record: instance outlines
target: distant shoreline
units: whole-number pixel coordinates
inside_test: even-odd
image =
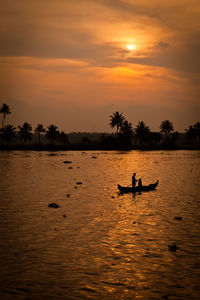
[[[76,144],[74,145],[63,146],[53,145],[28,145],[20,146],[22,145],[14,146],[9,146],[1,145],[0,147],[0,151],[131,151],[135,150],[144,151],[150,151],[171,150],[200,150],[200,148],[198,147],[187,146],[181,147],[176,146],[168,147],[161,146],[161,145],[156,147],[142,146],[122,147],[124,146],[114,147],[110,146],[94,145],[86,145]]]

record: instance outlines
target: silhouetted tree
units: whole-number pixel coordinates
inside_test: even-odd
[[[136,137],[136,140],[138,140],[142,143],[147,143],[150,137],[150,128],[146,125],[145,124],[143,121],[139,121],[135,129],[134,129]]]
[[[185,130],[185,133],[187,138],[190,143],[195,143],[197,147],[200,147],[200,122],[195,123],[194,125],[190,125],[188,129]]]
[[[35,132],[38,136],[39,142],[40,145],[40,142],[41,134],[45,132],[45,129],[42,124],[38,124],[36,128],[35,127]]]
[[[124,146],[129,146],[131,145],[131,141],[133,134],[133,132],[132,123],[131,123],[126,120],[124,120],[121,125],[120,128],[119,134],[120,142],[123,143]]]
[[[195,138],[196,137],[196,133],[195,129],[193,125],[190,125],[188,129],[185,130],[185,133],[188,139],[190,139],[190,140]]]
[[[47,129],[46,134],[47,138],[51,141],[52,145],[53,143],[57,138],[58,140],[59,134],[58,127],[52,124],[47,127],[48,131]]]
[[[86,143],[87,144],[91,142],[91,140],[86,136],[84,136],[81,140],[81,142],[85,144]]]
[[[168,121],[170,120],[166,120],[162,122],[160,126],[160,131],[162,134],[167,135],[171,134],[174,130],[174,128],[172,122]]]
[[[62,144],[65,145],[68,143],[68,136],[65,132],[61,131],[59,135],[59,139]]]
[[[158,132],[150,132],[150,133],[149,137],[152,145],[158,145],[156,144],[160,143],[161,139],[161,134]]]
[[[119,130],[122,125],[122,123],[123,123],[125,119],[123,115],[121,114],[123,113],[115,112],[114,111],[113,115],[110,116],[110,120],[109,124],[111,127],[112,128],[117,127],[117,135],[119,132]]]
[[[112,134],[113,135],[108,134],[108,135],[104,133],[102,133],[100,139],[100,143],[102,146],[114,148],[115,147],[117,147],[118,143],[118,138]]]
[[[195,123],[194,125],[190,125],[189,128],[185,130],[186,135],[188,139],[194,139],[198,136],[200,136],[200,122]]]
[[[171,138],[171,146],[175,146],[178,139],[180,135],[179,132],[175,131],[173,133],[172,131]]]
[[[18,126],[19,129],[18,134],[21,140],[23,140],[25,142],[29,140],[32,140],[32,127],[28,122],[24,122],[23,126]]]
[[[16,128],[12,125],[9,124],[7,125],[2,128],[2,132],[1,137],[3,141],[4,139],[7,143],[11,141],[16,135]]]
[[[131,123],[126,120],[124,120],[121,125],[120,128],[120,134],[124,136],[129,137],[133,136],[133,132],[132,123]]]
[[[200,122],[198,122],[194,124],[194,129],[195,127],[196,133],[199,137],[200,135]]]
[[[7,115],[11,113],[9,106],[7,104],[3,104],[0,110],[0,114],[1,112],[3,114],[2,123],[2,128],[4,126],[4,122],[6,115]]]

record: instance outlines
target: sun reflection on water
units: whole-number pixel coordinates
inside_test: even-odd
[[[8,290],[10,281],[15,282],[15,274],[20,274],[18,284],[21,289],[30,289],[28,282],[35,282],[37,292],[44,297],[42,286],[46,286],[49,294],[55,298],[59,295],[71,295],[78,298],[113,299],[139,298],[144,299],[155,299],[167,294],[169,289],[177,299],[193,293],[195,300],[199,274],[196,265],[199,246],[199,202],[198,195],[200,191],[198,182],[199,174],[198,166],[199,162],[198,152],[157,151],[147,152],[134,151],[128,152],[95,152],[96,160],[91,157],[95,154],[88,151],[84,156],[79,152],[56,153],[52,156],[47,153],[31,153],[27,156],[22,153],[17,156],[3,153],[2,158],[6,162],[0,172],[5,175],[0,183],[2,197],[6,202],[6,209],[3,205],[0,213],[1,227],[1,257],[6,259],[2,271],[7,283],[2,289],[4,294]],[[144,185],[160,180],[157,190],[147,193],[118,195],[117,184],[130,185],[133,171],[139,177],[143,176]],[[174,253],[168,250],[168,244],[178,244],[178,250]],[[72,169],[68,169],[63,162],[66,158],[72,161]],[[52,201],[59,204],[59,209],[47,208]],[[13,290],[17,293],[18,286],[14,285]],[[34,295],[35,290],[31,290],[29,295]],[[54,282],[54,290],[49,283]],[[182,217],[181,221],[173,218]],[[82,181],[81,186],[75,183]],[[6,242],[9,248],[5,247]]]

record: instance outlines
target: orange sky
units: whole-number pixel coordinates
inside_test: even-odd
[[[28,0],[0,0],[0,102],[9,104],[13,113],[7,117],[7,123],[14,123],[18,125],[26,121],[30,122],[33,126],[41,122],[46,126],[53,123],[66,132],[73,131],[110,131],[108,123],[109,115],[116,111],[120,111],[135,126],[139,120],[143,120],[153,130],[159,130],[160,123],[166,119],[172,121],[176,130],[182,131],[190,125],[199,120],[200,112],[199,92],[200,50],[200,4],[199,0],[88,0]]]

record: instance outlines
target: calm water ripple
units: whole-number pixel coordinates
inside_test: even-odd
[[[200,299],[200,151],[167,151],[95,152],[91,151],[57,152],[6,151],[0,153],[0,199],[1,203],[0,218],[0,256],[1,266],[0,299],[144,299]],[[118,195],[117,184],[130,185],[133,171],[137,173],[137,177],[143,177],[144,185],[159,180],[158,190],[143,193]],[[178,247],[175,253],[168,246],[174,244]],[[47,207],[51,203],[59,204],[59,208]],[[71,164],[64,163],[67,159]]]

